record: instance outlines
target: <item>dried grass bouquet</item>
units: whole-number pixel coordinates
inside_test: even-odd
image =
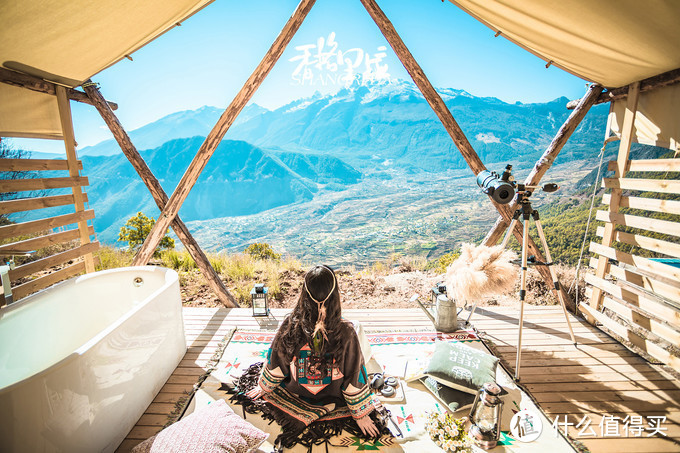
[[[513,286],[517,277],[517,268],[509,261],[517,259],[517,254],[513,251],[497,246],[490,247],[482,245],[477,246],[464,242],[461,246],[461,254],[448,268],[444,279],[447,288],[447,292],[450,296],[459,301],[471,301],[495,294],[503,293],[510,290]]]

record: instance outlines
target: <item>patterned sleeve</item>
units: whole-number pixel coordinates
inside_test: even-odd
[[[347,336],[344,359],[342,366],[344,377],[344,381],[342,387],[343,396],[352,414],[353,418],[357,419],[362,418],[370,413],[374,410],[374,395],[368,383],[367,374],[359,342],[355,330],[350,327],[347,332]]]
[[[267,361],[262,370],[259,380],[259,384],[263,391],[267,393],[271,392],[286,379],[290,373],[290,363],[285,358],[283,350],[281,348],[281,340],[278,332],[267,353]],[[276,373],[277,367],[282,373],[280,374]]]

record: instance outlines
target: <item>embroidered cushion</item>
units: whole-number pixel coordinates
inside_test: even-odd
[[[268,435],[234,413],[224,400],[220,399],[203,409],[192,414],[167,428],[135,447],[132,453],[167,453],[171,452],[184,453],[216,453],[220,452],[241,453],[251,452],[258,449]]]
[[[469,407],[472,405],[476,396],[475,394],[468,393],[453,389],[445,385],[430,377],[421,378],[420,380],[423,384],[433,395],[440,403],[449,408],[452,412]]]
[[[437,345],[424,374],[453,389],[468,393],[474,394],[487,382],[496,381],[496,371],[498,359],[492,355],[468,346],[460,342],[450,342],[440,341]]]

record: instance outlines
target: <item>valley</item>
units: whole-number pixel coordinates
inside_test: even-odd
[[[497,213],[487,198],[478,188],[470,170],[450,170],[445,172],[408,174],[394,171],[390,180],[366,174],[363,180],[341,192],[322,193],[312,200],[280,207],[252,215],[189,222],[188,226],[201,245],[210,251],[239,252],[253,242],[267,242],[277,250],[308,263],[323,262],[334,265],[362,268],[376,261],[385,261],[393,254],[432,259],[457,248],[461,242],[480,240],[494,223]],[[554,194],[535,193],[535,208],[570,192],[578,180],[593,168],[587,161],[574,161],[553,167],[545,180],[561,184],[561,190]],[[519,164],[514,176],[521,180],[528,174],[530,166]],[[488,167],[500,170],[505,164],[498,163]]]

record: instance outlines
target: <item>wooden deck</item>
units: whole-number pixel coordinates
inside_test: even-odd
[[[680,452],[680,382],[659,368],[650,364],[609,336],[580,319],[570,317],[579,348],[573,347],[561,308],[528,306],[525,312],[521,373],[521,380],[552,421],[558,416],[561,428],[567,421],[570,434],[594,452]],[[188,350],[181,363],[117,451],[126,453],[135,445],[159,431],[179,398],[190,390],[220,341],[230,328],[258,329],[259,325],[250,315],[249,309],[216,309],[184,308],[184,318]],[[496,348],[501,357],[514,367],[517,341],[518,310],[500,307],[489,307],[476,310],[472,323]],[[343,312],[346,318],[362,322],[367,329],[398,329],[431,328],[432,324],[419,309],[400,310],[347,310]],[[648,424],[650,416],[665,416],[667,420],[660,425],[666,436],[656,434],[652,436]],[[287,310],[274,310],[275,317],[282,319]],[[636,438],[636,426],[642,426],[640,436]],[[624,420],[627,416],[629,429],[626,433]],[[604,415],[620,418],[613,420]]]

